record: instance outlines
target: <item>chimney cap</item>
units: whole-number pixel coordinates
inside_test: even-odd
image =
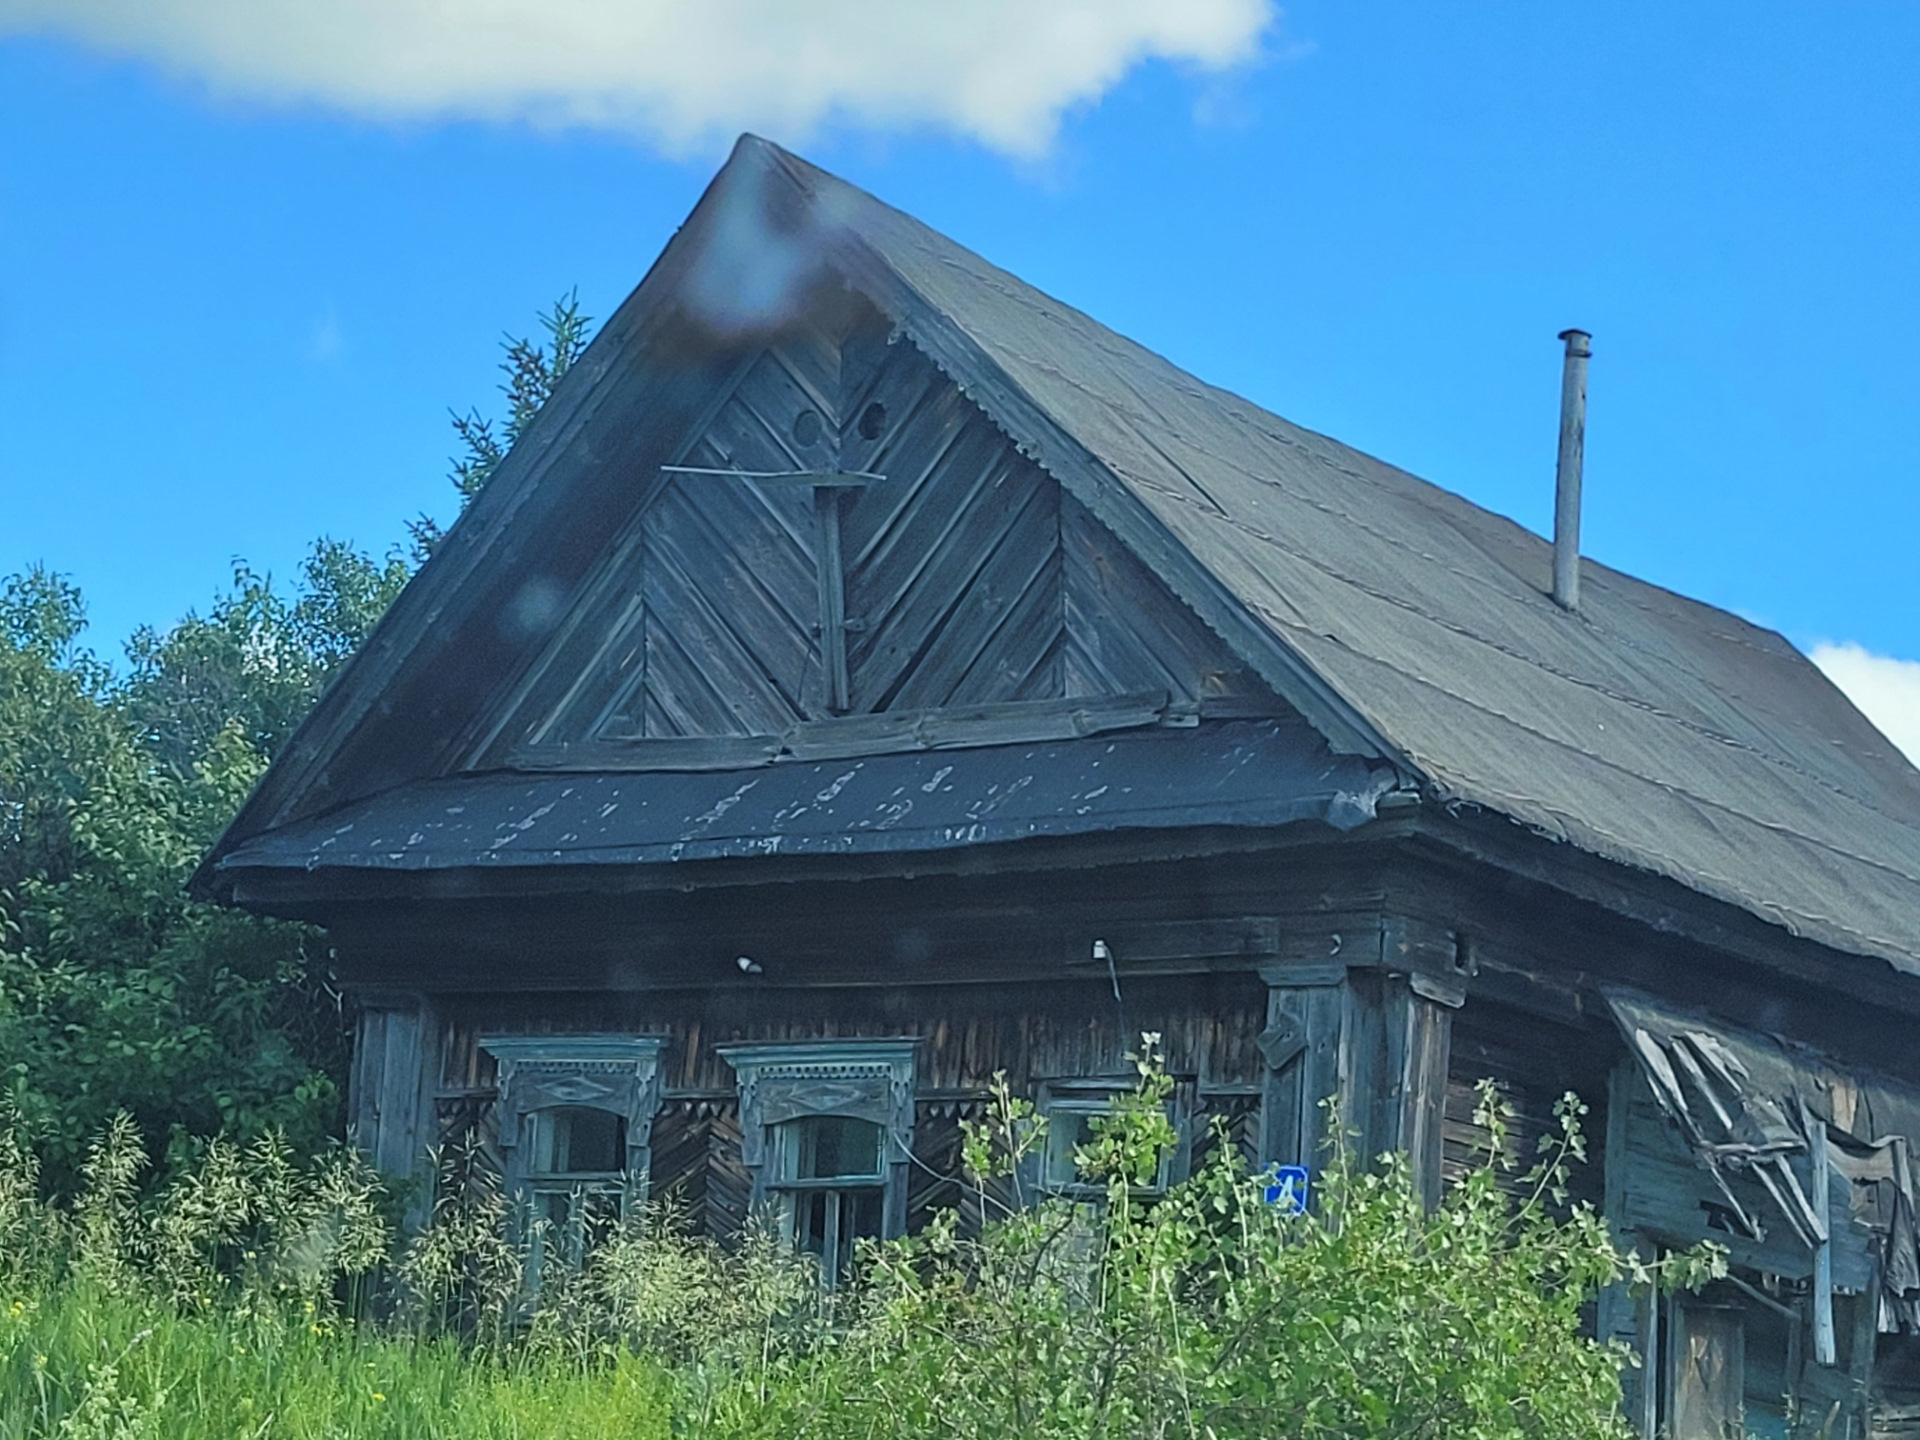
[[[1569,349],[1574,353],[1580,355],[1590,355],[1591,333],[1579,328],[1570,328],[1560,332],[1557,338],[1569,344]]]

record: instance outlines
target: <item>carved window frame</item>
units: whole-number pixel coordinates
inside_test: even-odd
[[[519,1213],[531,1213],[540,1195],[566,1190],[576,1197],[569,1210],[579,1210],[579,1200],[589,1195],[611,1195],[622,1218],[644,1200],[650,1171],[650,1134],[660,1100],[659,1061],[667,1042],[664,1038],[599,1033],[478,1037],[478,1046],[494,1057],[497,1067],[496,1101],[507,1195]],[[625,1169],[573,1179],[566,1173],[545,1174],[532,1170],[534,1127],[545,1112],[578,1108],[605,1111],[625,1121]]]
[[[809,1117],[839,1116],[865,1121],[881,1127],[883,1150],[881,1166],[882,1236],[889,1239],[905,1231],[907,1184],[914,1130],[915,1056],[917,1039],[886,1039],[730,1044],[716,1049],[735,1071],[738,1085],[742,1164],[752,1179],[751,1204],[780,1210],[790,1242],[795,1240],[792,1202],[782,1200],[787,1188],[775,1172],[779,1159],[778,1126]],[[826,1257],[826,1281],[838,1279],[833,1257]]]

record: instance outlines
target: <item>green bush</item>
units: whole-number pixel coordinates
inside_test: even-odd
[[[687,1234],[656,1207],[602,1237],[576,1269],[548,1260],[533,1294],[505,1200],[468,1156],[455,1156],[426,1229],[398,1244],[377,1176],[342,1149],[299,1165],[282,1141],[214,1142],[156,1186],[140,1186],[146,1151],[123,1116],[93,1142],[73,1206],[38,1199],[31,1155],[10,1127],[0,1135],[0,1436],[285,1435],[697,1435],[723,1437],[1030,1437],[1084,1440],[1467,1437],[1471,1440],[1619,1440],[1619,1373],[1632,1356],[1582,1336],[1581,1311],[1607,1284],[1697,1283],[1724,1268],[1711,1251],[1674,1259],[1658,1274],[1614,1248],[1596,1215],[1566,1199],[1565,1171],[1583,1155],[1577,1101],[1562,1102],[1560,1132],[1521,1186],[1503,1165],[1504,1117],[1491,1088],[1481,1096],[1491,1153],[1429,1212],[1398,1162],[1364,1170],[1333,1146],[1309,1215],[1273,1207],[1226,1143],[1192,1178],[1157,1196],[1146,1189],[1174,1135],[1164,1112],[1169,1082],[1148,1046],[1136,1091],[1117,1100],[1075,1157],[1096,1189],[1092,1199],[1022,1196],[1018,1180],[1044,1143],[1044,1120],[999,1082],[989,1120],[969,1128],[965,1153],[980,1204],[998,1212],[973,1236],[946,1214],[921,1235],[867,1247],[855,1283],[823,1295],[813,1267],[757,1228],[731,1250]]]

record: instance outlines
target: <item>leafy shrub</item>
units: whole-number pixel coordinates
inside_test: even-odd
[[[1580,1310],[1610,1283],[1699,1282],[1720,1263],[1710,1252],[1672,1261],[1663,1277],[1617,1250],[1591,1209],[1566,1205],[1565,1170],[1581,1153],[1577,1100],[1562,1102],[1560,1134],[1516,1202],[1500,1183],[1505,1123],[1496,1093],[1483,1090],[1480,1117],[1495,1138],[1489,1155],[1429,1213],[1397,1158],[1375,1171],[1354,1166],[1344,1146],[1331,1146],[1313,1214],[1295,1216],[1270,1203],[1225,1143],[1201,1172],[1156,1200],[1141,1194],[1172,1138],[1163,1102],[1170,1084],[1148,1049],[1137,1092],[1121,1098],[1076,1159],[1106,1190],[1096,1205],[1052,1198],[1009,1212],[970,1238],[948,1217],[920,1236],[874,1248],[845,1326],[741,1433],[855,1436],[1209,1437],[1494,1437],[1612,1440],[1629,1434],[1619,1413],[1619,1373],[1631,1355],[1582,1336]],[[990,1121],[969,1135],[967,1151],[984,1206],[994,1181],[1009,1186],[1042,1139],[1045,1122],[1000,1083]]]
[[[1075,1159],[1103,1193],[1093,1200],[1021,1196],[1021,1164],[1044,1147],[1045,1121],[999,1080],[988,1120],[968,1127],[965,1157],[988,1222],[970,1236],[949,1213],[917,1236],[866,1247],[856,1283],[824,1295],[813,1266],[757,1227],[732,1250],[686,1233],[669,1209],[651,1208],[604,1236],[577,1267],[547,1259],[534,1295],[507,1202],[471,1151],[451,1155],[429,1224],[398,1246],[377,1176],[344,1149],[298,1165],[283,1141],[210,1142],[156,1188],[139,1184],[147,1153],[130,1121],[119,1116],[88,1149],[83,1192],[69,1209],[36,1198],[32,1155],[9,1126],[0,1134],[0,1435],[140,1437],[149,1434],[692,1434],[746,1437],[1028,1437],[1097,1440],[1464,1436],[1479,1440],[1620,1440],[1619,1375],[1630,1354],[1582,1337],[1580,1310],[1607,1284],[1698,1283],[1724,1267],[1710,1250],[1649,1268],[1614,1247],[1593,1212],[1566,1199],[1566,1169],[1583,1156],[1577,1101],[1562,1102],[1560,1131],[1512,1199],[1500,1098],[1484,1088],[1480,1116],[1492,1138],[1487,1157],[1428,1212],[1399,1162],[1365,1170],[1332,1145],[1312,1214],[1293,1215],[1270,1203],[1224,1143],[1197,1175],[1155,1198],[1144,1190],[1174,1138],[1163,1105],[1170,1083],[1148,1043],[1137,1088],[1095,1123]],[[205,1418],[210,1405],[248,1422],[223,1431]]]

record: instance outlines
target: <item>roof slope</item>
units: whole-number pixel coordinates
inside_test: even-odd
[[[1043,836],[1203,826],[1274,827],[1310,819],[1348,830],[1372,817],[1374,800],[1391,779],[1359,758],[1331,756],[1318,736],[1299,720],[1269,719],[1178,729],[1145,729],[1085,739],[789,763],[736,772],[652,773],[469,774],[422,781],[274,830],[241,844],[224,863],[233,868],[413,870],[661,863],[744,857],[922,852]]]
[[[1318,675],[1446,799],[1482,805],[1606,858],[1667,876],[1827,945],[1880,956],[1920,974],[1920,775],[1783,636],[1586,560],[1581,614],[1569,616],[1549,599],[1549,543],[1455,495],[1208,385],[868,195],[770,145],[767,158],[813,195],[814,203],[927,302],[922,324],[948,320],[1004,378],[1085,452],[1077,457],[1034,443],[1040,463],[1064,472],[1087,460],[1116,479],[1253,615]],[[965,374],[990,411],[997,397]]]
[[[1202,382],[877,200],[767,143],[748,136],[633,296],[615,313],[479,497],[276,761],[195,881],[208,894],[256,836],[458,769],[475,719],[542,644],[556,608],[530,601],[570,593],[635,501],[631,475],[658,466],[725,373],[725,350],[686,345],[685,316],[800,290],[823,271],[867,297],[1341,752],[1390,758],[1444,802],[1479,805],[1603,858],[1666,877],[1816,941],[1920,974],[1920,776],[1817,670],[1777,634],[1587,561],[1578,616],[1548,598],[1550,548],[1544,540],[1447,492]]]

